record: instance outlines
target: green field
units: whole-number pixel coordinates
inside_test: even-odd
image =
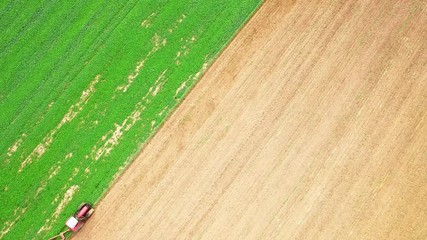
[[[133,159],[144,144],[155,132],[245,22],[260,5],[262,0],[218,1],[184,0],[130,1],[0,1],[0,8],[0,178],[0,239],[44,239],[57,233],[63,226],[66,219],[82,201],[98,202],[114,180]]]

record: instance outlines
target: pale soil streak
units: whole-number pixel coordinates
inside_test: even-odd
[[[96,90],[95,86],[100,80],[100,75],[97,75],[88,85],[82,92],[81,96],[75,103],[70,106],[67,112],[63,117],[59,123],[52,129],[49,132],[43,139],[41,143],[39,143],[20,165],[18,172],[21,172],[27,165],[40,158],[50,146],[54,142],[54,137],[61,128],[66,124],[72,121],[79,113],[84,107],[90,99],[93,94]]]
[[[141,23],[142,24],[140,24],[142,28],[150,28],[152,23],[152,19],[157,16],[158,12],[153,12],[146,18],[148,19],[144,19]]]
[[[27,208],[21,208],[19,207],[14,210],[13,218],[12,220],[8,220],[3,223],[3,226],[0,232],[0,239],[4,237],[13,227],[16,223],[24,214],[27,210]]]
[[[154,83],[149,89],[145,96],[135,105],[133,111],[129,115],[125,117],[121,124],[115,123],[114,129],[110,130],[104,135],[101,138],[92,148],[91,153],[91,158],[96,161],[104,156],[108,156],[114,147],[118,145],[124,133],[128,132],[137,122],[141,120],[141,115],[145,109],[146,105],[150,103],[152,98],[155,97],[162,88],[165,83],[167,79],[165,76],[167,69],[160,74]]]
[[[188,88],[191,86],[187,85],[189,81],[193,82],[200,78],[201,76],[207,69],[210,64],[210,60],[209,62],[208,57],[207,55],[204,59],[208,61],[204,63],[199,71],[193,75],[191,75],[184,81],[182,83],[176,90],[175,93],[174,98],[178,97],[181,94],[183,94],[183,91],[188,90]]]
[[[35,201],[39,200],[40,193],[45,190],[48,182],[53,178],[58,175],[58,174],[61,169],[61,165],[63,161],[59,160],[57,164],[53,165],[48,171],[45,179],[41,181],[31,201]],[[12,218],[4,222],[2,230],[0,232],[0,239],[8,233],[12,228],[21,218],[28,209],[19,207],[14,210]],[[43,231],[49,231],[55,222],[50,220],[56,220],[62,210],[63,210],[65,202],[63,200],[63,203],[59,205],[53,215],[54,219],[49,218],[45,220],[45,225],[41,227],[37,234],[39,234]],[[78,169],[76,167],[69,181],[71,181],[78,173]],[[56,203],[59,199],[59,194],[58,193],[52,204],[52,205]],[[65,156],[65,159],[68,159],[72,157],[72,153],[70,153]],[[71,189],[74,195],[74,190],[76,190],[78,186],[73,186],[69,189]],[[67,199],[68,199],[69,191],[65,194],[64,199]],[[67,204],[69,201],[67,200]]]
[[[24,140],[27,136],[25,133],[22,133],[20,138],[13,143],[11,147],[8,148],[4,162],[6,164],[8,164],[9,163],[11,158],[13,155],[19,148],[23,142]]]
[[[72,185],[65,193],[62,200],[59,203],[56,208],[54,212],[49,219],[46,219],[45,224],[38,230],[37,235],[39,235],[44,232],[49,231],[56,222],[57,219],[62,212],[63,210],[66,206],[72,199],[74,194],[78,191],[79,187],[78,185]]]
[[[116,91],[126,92],[140,74],[143,69],[145,65],[147,60],[154,55],[157,51],[166,46],[167,39],[156,33],[155,33],[151,40],[153,45],[152,49],[147,53],[145,57],[136,63],[135,68],[128,76],[126,80],[126,84],[122,84],[116,88]],[[173,33],[185,19],[187,16],[183,13],[172,25],[168,30],[169,34],[173,34]],[[149,28],[151,26],[151,22],[152,18],[158,14],[154,11],[149,17],[141,22],[141,27],[145,28]],[[181,47],[184,51],[184,55],[188,54],[190,50],[188,46],[186,45]],[[187,44],[191,44],[195,42],[196,38],[194,36],[187,40],[186,41]],[[182,52],[177,52],[177,58],[175,58],[177,65],[181,62],[177,59]]]
[[[126,84],[118,86],[116,89],[118,91],[126,92],[133,83],[136,78],[138,77],[146,62],[152,55],[160,49],[165,46],[167,41],[166,38],[163,38],[157,34],[155,34],[152,39],[153,46],[152,48],[143,59],[138,62],[137,63],[133,72],[128,75]]]
[[[182,104],[124,173],[97,207],[97,211],[76,239],[331,239],[427,239],[427,125],[425,120],[427,113],[427,7],[425,1],[398,1],[354,0],[329,2],[268,0],[209,70]]]

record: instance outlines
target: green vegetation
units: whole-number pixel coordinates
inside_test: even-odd
[[[184,0],[96,1],[9,1],[0,3],[0,126],[0,234],[1,239],[44,239],[58,232],[63,226],[66,219],[82,201],[98,202],[114,179],[135,156],[144,144],[181,100],[234,35],[260,4],[262,0],[218,1]]]

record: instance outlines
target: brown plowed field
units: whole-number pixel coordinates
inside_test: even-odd
[[[181,105],[118,180],[97,207],[97,212],[75,239],[343,239],[427,239],[427,1],[388,1],[368,0],[330,1],[305,1],[267,0],[207,72]]]

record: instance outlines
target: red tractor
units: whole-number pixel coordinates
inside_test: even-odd
[[[90,218],[94,211],[95,210],[90,203],[85,203],[85,202],[81,204],[80,205],[74,215],[69,218],[68,219],[65,224],[68,228],[68,229],[53,237],[48,240],[52,240],[55,239],[59,237],[63,240],[65,239],[65,234],[70,231],[74,232],[78,232],[89,218]]]
[[[79,207],[75,214],[66,221],[66,225],[71,231],[75,232],[79,231],[84,224],[87,220],[93,214],[94,210],[94,209],[91,204],[87,203],[82,203]]]

